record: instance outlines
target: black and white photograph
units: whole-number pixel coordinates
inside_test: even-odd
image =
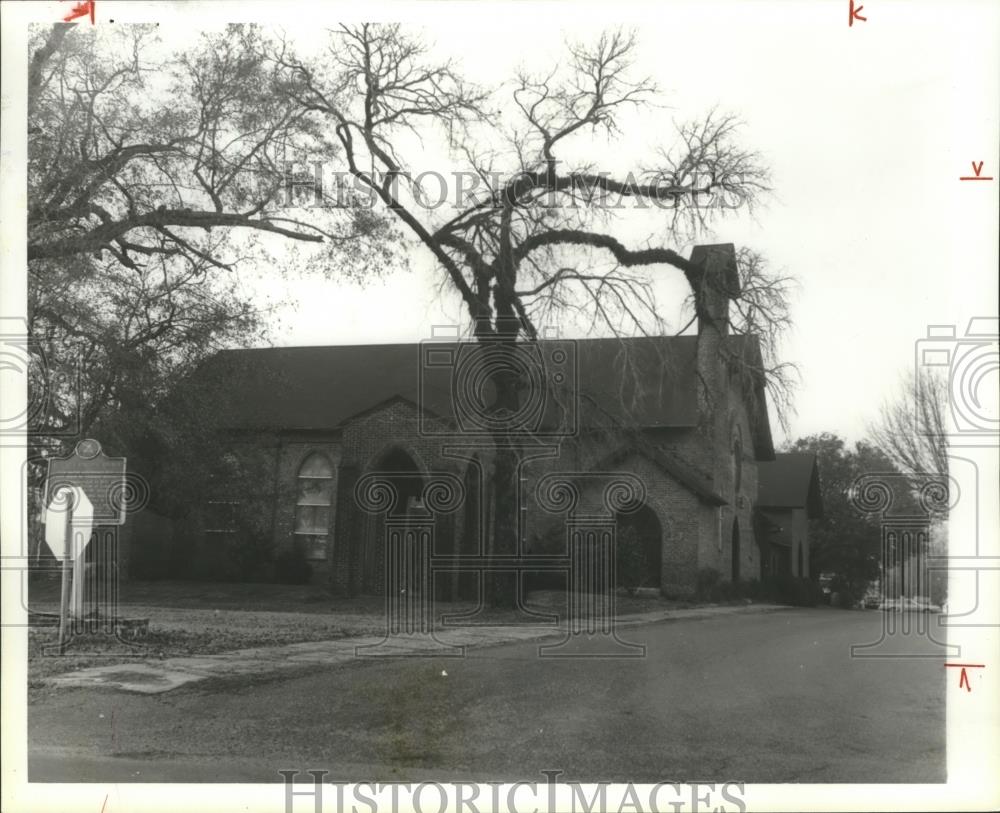
[[[3,811],[515,811],[993,810],[999,806],[1000,694],[1000,323],[997,306],[1000,138],[1000,6],[987,0],[607,3],[543,2],[15,2],[3,1],[0,504],[3,563]]]

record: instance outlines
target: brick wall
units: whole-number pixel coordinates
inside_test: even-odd
[[[714,520],[717,531],[702,537],[712,542],[699,547],[699,567],[715,567],[726,581],[733,577],[733,527],[735,522],[739,529],[739,577],[744,580],[761,578],[760,553],[754,532],[753,511],[758,492],[758,478],[749,411],[737,378],[729,375],[718,356],[717,338],[710,331],[699,337],[699,363],[710,370],[703,377],[707,384],[721,388],[713,393],[701,392],[702,420],[697,431],[677,439],[675,444],[681,453],[709,472],[713,490],[726,500],[727,504],[718,509]],[[741,448],[739,464],[739,486],[737,490],[736,448]]]
[[[791,513],[792,535],[792,575],[807,578],[810,572],[810,565],[808,537],[808,519],[806,510],[802,508],[794,508]],[[801,552],[801,569],[800,566],[800,550]]]
[[[703,420],[695,429],[648,430],[649,441],[672,451],[682,462],[705,475],[706,482],[729,503],[720,508],[707,504],[645,457],[635,454],[610,466],[610,470],[637,474],[647,486],[647,502],[657,515],[663,532],[661,587],[668,594],[687,595],[693,591],[698,568],[715,567],[726,580],[731,576],[733,522],[740,530],[740,576],[745,579],[760,577],[760,564],[751,515],[757,495],[757,473],[748,413],[740,392],[717,357],[719,337],[708,334],[699,338],[698,356],[706,386],[698,388]],[[261,443],[274,443],[276,492],[272,537],[276,553],[293,545],[297,474],[304,460],[312,453],[323,453],[333,466],[333,499],[326,559],[313,561],[314,580],[346,593],[382,590],[383,554],[382,520],[360,510],[353,495],[356,479],[376,469],[385,453],[401,448],[422,472],[447,472],[465,480],[469,461],[444,454],[446,445],[461,447],[463,438],[421,434],[415,404],[398,398],[355,418],[338,432],[287,432]],[[564,519],[542,511],[534,498],[533,483],[551,471],[587,472],[622,445],[620,437],[608,428],[562,441],[557,458],[531,461],[525,469],[528,480],[525,497],[524,546],[535,547],[541,538],[561,538]],[[490,538],[492,522],[489,499],[492,456],[488,447],[477,451],[482,464],[481,516],[471,520],[462,508],[439,521],[435,529],[437,554],[478,551],[481,540]],[[735,481],[733,438],[742,436],[742,476],[738,492]]]
[[[401,450],[409,456],[422,474],[445,473],[458,476],[464,483],[468,461],[445,454],[445,446],[460,445],[461,439],[435,434],[421,434],[417,409],[413,403],[400,399],[388,403],[359,417],[343,428],[341,471],[351,481],[343,483],[338,491],[340,511],[347,514],[333,529],[338,540],[329,579],[334,588],[344,592],[381,592],[384,586],[384,518],[362,510],[354,498],[353,483],[366,474],[380,470],[381,461],[392,450]],[[463,517],[460,509],[435,518],[434,529],[436,555],[452,553],[460,541]]]
[[[346,425],[341,436],[285,436],[278,444],[276,474],[286,498],[275,507],[274,542],[276,552],[286,549],[294,542],[295,479],[302,462],[313,452],[323,453],[333,464],[335,500],[330,512],[330,535],[326,561],[313,561],[314,583],[326,582],[340,592],[380,591],[384,560],[381,518],[362,512],[354,502],[353,485],[357,478],[377,468],[378,462],[390,449],[403,449],[424,472],[446,471],[465,480],[468,463],[442,454],[449,440],[419,435],[415,406],[399,399]],[[745,442],[741,494],[735,495],[729,442],[734,426],[740,426],[746,440],[750,436],[747,412],[738,405],[726,414],[710,444],[702,431],[651,433],[651,440],[675,450],[689,464],[710,474],[713,486],[733,503],[720,509],[706,504],[645,457],[632,455],[607,470],[636,473],[646,485],[648,505],[655,511],[663,532],[662,589],[671,595],[689,595],[693,590],[698,568],[715,566],[726,579],[730,576],[732,522],[735,517],[740,525],[742,578],[758,577],[759,565],[751,520],[751,508],[756,496],[756,471],[749,442]],[[525,465],[524,544],[536,552],[556,552],[537,548],[540,540],[562,539],[565,519],[541,510],[534,496],[534,483],[552,471],[585,472],[620,445],[612,434],[592,434],[562,441],[557,458],[532,460]],[[478,508],[487,516],[468,529],[466,512],[461,509],[436,524],[437,554],[456,552],[464,544],[468,553],[478,550],[480,537],[489,538],[490,527],[488,494],[491,460],[489,449],[479,450],[484,480]]]

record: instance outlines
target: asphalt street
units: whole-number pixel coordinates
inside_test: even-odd
[[[561,781],[740,781],[750,783],[791,782],[943,782],[945,778],[945,673],[941,659],[851,658],[851,645],[877,641],[881,635],[882,613],[797,609],[777,612],[646,624],[622,629],[621,637],[647,646],[643,658],[539,658],[537,641],[470,650],[465,658],[413,658],[368,660],[264,678],[212,679],[160,695],[139,695],[106,688],[53,689],[28,708],[30,781],[280,782],[279,769],[327,769],[327,781],[542,780],[541,770],[562,770]],[[572,651],[585,656],[596,645],[581,640]]]

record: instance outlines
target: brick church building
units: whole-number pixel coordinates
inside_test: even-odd
[[[713,568],[725,580],[758,578],[786,547],[771,549],[757,510],[759,466],[776,461],[761,377],[736,373],[732,359],[743,361],[743,369],[763,368],[756,338],[728,334],[729,296],[739,290],[733,245],[695,247],[691,259],[719,278],[704,302],[713,319],[703,319],[694,335],[621,339],[543,340],[520,347],[526,381],[520,412],[508,418],[522,447],[518,500],[518,546],[526,555],[558,555],[566,546],[566,517],[543,506],[537,488],[546,476],[561,473],[578,484],[580,505],[592,503],[618,527],[619,575],[633,587],[657,588],[667,596],[692,595],[700,569]],[[427,514],[425,486],[437,477],[461,484],[462,500],[434,518],[434,556],[488,556],[492,529],[493,447],[489,428],[489,349],[449,337],[412,344],[293,347],[225,351],[210,359],[201,372],[218,386],[212,419],[234,446],[251,446],[267,458],[273,503],[267,507],[270,543],[275,554],[297,548],[311,564],[312,581],[346,594],[380,593],[385,583],[384,526],[388,515]],[[203,504],[191,556],[207,556],[234,533],[242,495],[231,493]],[[381,472],[397,489],[393,503],[382,516],[359,505],[359,481]],[[642,493],[619,512],[601,501],[600,488],[617,474],[642,483]],[[446,594],[474,598],[475,580],[456,572],[434,586]]]

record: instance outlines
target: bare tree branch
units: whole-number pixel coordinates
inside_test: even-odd
[[[903,472],[910,475],[933,474],[947,475],[949,470],[947,435],[948,382],[945,376],[926,370],[915,372],[911,370],[902,377],[896,395],[883,403],[878,418],[869,428],[869,439]]]

